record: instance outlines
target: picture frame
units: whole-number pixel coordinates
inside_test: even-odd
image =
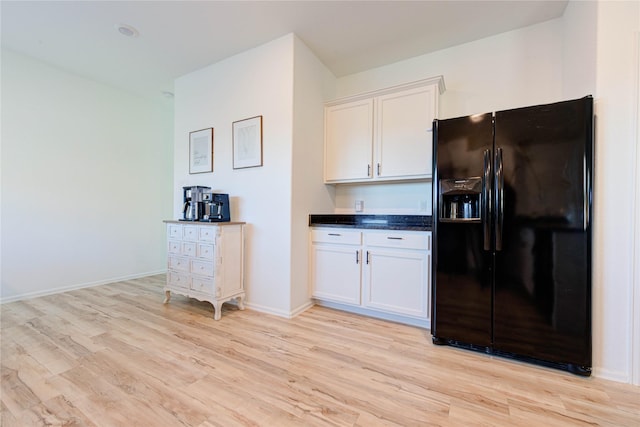
[[[239,169],[263,166],[262,133],[262,115],[253,117],[233,122],[232,126],[233,142],[233,169]]]
[[[213,154],[214,132],[214,128],[207,128],[202,130],[194,131],[189,133],[189,173],[193,174],[213,172]]]

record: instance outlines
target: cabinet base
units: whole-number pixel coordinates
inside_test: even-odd
[[[394,322],[422,328],[426,329],[430,329],[430,320],[426,319],[421,319],[373,310],[357,306],[353,306],[315,298],[312,300],[317,305],[330,308],[375,318]]]
[[[214,308],[214,320],[221,320],[221,311],[223,303],[235,300],[239,310],[244,310],[245,308],[244,303],[245,293],[243,292],[222,298],[212,298],[192,293],[185,289],[184,291],[173,288],[169,289],[165,289],[165,298],[163,303],[165,304],[169,303],[171,296],[171,291],[175,292],[182,295],[202,301],[210,302]]]
[[[587,377],[591,375],[591,367],[578,365],[569,363],[563,363],[544,360],[524,355],[507,352],[495,349],[490,346],[481,346],[438,337],[432,335],[432,341],[434,345],[448,345],[473,351],[485,353],[493,356],[497,356],[546,367],[566,371],[575,375]]]

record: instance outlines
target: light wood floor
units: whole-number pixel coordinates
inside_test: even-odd
[[[164,275],[146,278],[1,305],[2,346],[1,361],[2,385],[1,426],[211,426],[470,426],[474,425],[493,426],[640,426],[640,388],[593,378],[583,378],[559,371],[431,344],[429,331],[317,307],[289,320],[248,310],[239,311],[225,304],[221,321],[213,321],[211,305],[174,295],[169,305],[162,305]]]

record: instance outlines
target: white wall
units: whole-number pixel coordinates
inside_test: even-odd
[[[430,54],[416,57],[363,72],[339,78],[337,82],[337,96],[343,97],[440,75],[444,76],[446,90],[440,97],[439,118],[447,118],[556,101],[562,99],[562,45],[563,23],[560,18],[541,24],[483,39]],[[364,200],[364,213],[377,213],[385,211],[421,215],[432,213],[431,182],[410,184],[390,184],[384,188],[377,188],[366,185],[337,186],[336,191],[336,213],[354,212],[355,199]],[[426,209],[422,208],[426,199]]]
[[[335,79],[326,68],[296,36],[291,34],[179,78],[175,84],[176,97],[175,112],[175,172],[174,217],[179,218],[182,196],[181,187],[189,185],[206,185],[217,191],[231,194],[232,221],[247,221],[245,272],[245,284],[248,306],[255,309],[289,317],[310,305],[307,275],[308,267],[307,249],[308,215],[313,212],[326,211],[333,203],[333,188],[322,185],[323,103],[333,88]],[[263,167],[232,170],[232,122],[257,115],[263,115]],[[188,132],[207,127],[214,127],[214,173],[188,175]]]
[[[562,35],[562,20],[556,19],[541,24],[483,39],[426,55],[420,56],[338,79],[337,96],[341,97],[440,75],[444,76],[446,91],[441,97],[439,118],[448,118],[558,100],[561,94],[562,74],[562,50],[560,42]]]
[[[594,203],[595,209],[593,310],[594,316],[594,363],[598,375],[624,382],[631,382],[633,319],[633,249],[634,245],[633,222],[640,212],[634,210],[633,200],[635,172],[638,166],[635,162],[637,116],[634,105],[634,89],[637,79],[637,33],[640,29],[640,2],[608,2],[604,1],[597,4],[597,33],[596,50],[597,54],[596,81],[596,150]]]
[[[166,268],[166,245],[161,220],[171,214],[171,156],[172,110],[87,79],[80,77],[11,51],[2,50],[2,162],[1,166],[2,244],[1,296],[2,302],[161,272]]]
[[[181,77],[175,81],[174,190],[174,218],[179,218],[182,199],[181,187],[191,185],[205,185],[218,192],[229,193],[231,199],[231,220],[247,222],[245,256],[245,284],[248,306],[263,311],[288,316],[290,311],[291,247],[292,200],[291,193],[293,74],[293,35],[289,35]],[[232,169],[232,122],[259,115],[263,115],[263,166],[236,170]],[[190,175],[188,167],[188,132],[208,127],[214,127],[214,173]]]
[[[580,2],[573,1],[568,4],[562,19],[563,25],[563,36],[562,91],[564,99],[578,98],[590,94],[595,95],[597,67],[597,11],[598,5],[596,1]]]
[[[291,217],[292,222],[291,247],[291,307],[292,313],[298,312],[311,304],[308,276],[309,261],[308,252],[308,216],[312,213],[331,213],[335,202],[335,186],[323,185],[323,168],[324,102],[334,96],[335,78],[302,41],[298,37],[294,37],[294,80],[293,137]]]

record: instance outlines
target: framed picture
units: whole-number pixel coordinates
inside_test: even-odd
[[[191,174],[211,172],[213,171],[213,128],[209,128],[189,133],[189,173]]]
[[[262,156],[262,115],[250,118],[233,122],[233,169],[247,168],[261,166],[263,161]]]

